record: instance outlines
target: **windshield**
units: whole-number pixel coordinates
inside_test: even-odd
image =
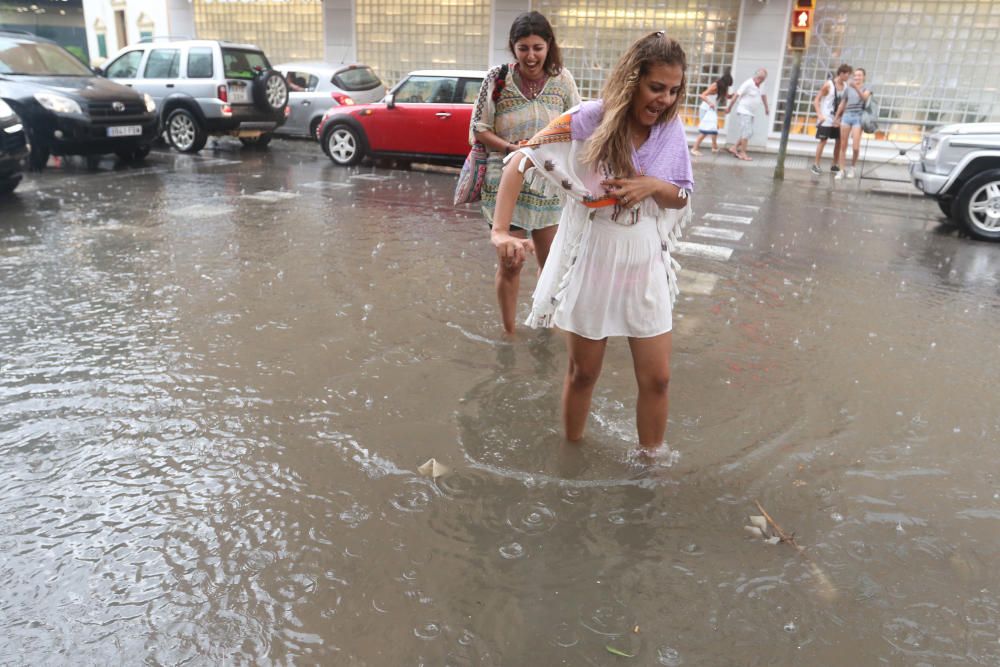
[[[270,65],[263,52],[224,48],[222,51],[225,75],[226,78],[243,79],[252,79],[258,72],[270,69]]]
[[[43,42],[32,42],[0,36],[0,74],[48,76],[93,76],[92,72],[73,56],[62,48],[56,45]]]

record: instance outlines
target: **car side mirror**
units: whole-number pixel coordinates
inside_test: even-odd
[[[390,93],[386,95],[385,100],[386,107],[389,109],[395,108],[395,98],[394,93]]]
[[[105,76],[104,72],[101,67],[97,66],[93,66],[92,70],[94,74],[101,77]]]

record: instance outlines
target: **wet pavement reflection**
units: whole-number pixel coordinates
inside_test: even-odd
[[[586,442],[568,446],[560,436],[558,406],[565,360],[560,334],[523,330],[513,341],[501,337],[493,294],[493,255],[477,210],[450,206],[454,176],[430,171],[335,167],[309,142],[275,141],[270,152],[240,151],[227,144],[191,157],[158,150],[140,167],[66,165],[29,179],[0,210],[0,650],[27,663],[318,663],[342,665],[606,665],[629,660],[642,665],[801,664],[996,665],[1000,660],[1000,583],[991,565],[1000,555],[1000,475],[991,463],[1000,428],[995,396],[1000,325],[1000,247],[957,237],[929,201],[867,194],[839,182],[771,184],[770,171],[720,160],[699,162],[696,219],[679,259],[685,268],[675,324],[669,443],[678,460],[634,461],[634,378],[625,341],[611,341]],[[757,501],[805,549],[767,544],[743,531]],[[453,469],[435,480],[415,472],[431,456]]]

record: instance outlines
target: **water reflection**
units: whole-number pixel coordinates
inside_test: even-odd
[[[682,457],[672,468],[634,462],[634,388],[627,345],[610,344],[588,437],[580,446],[561,440],[558,413],[565,352],[558,334],[525,332],[512,342],[497,337],[490,253],[478,218],[440,205],[453,185],[451,177],[425,173],[338,169],[279,150],[239,163],[237,153],[155,156],[150,170],[45,175],[14,200],[0,205],[0,524],[1,648],[34,664],[67,654],[82,662],[296,662],[356,665],[611,664],[610,645],[642,664],[993,664],[1000,611],[991,564],[999,554],[1000,485],[988,465],[1000,427],[988,389],[995,379],[995,281],[984,268],[996,247],[918,233],[881,210],[859,223],[853,215],[870,203],[830,196],[824,220],[806,222],[782,187],[728,265],[685,259],[686,268],[718,276],[714,291],[680,301],[668,439]],[[758,499],[807,551],[748,538],[742,530]],[[415,468],[433,455],[454,470],[434,481]],[[760,197],[767,184],[747,181],[745,195]]]

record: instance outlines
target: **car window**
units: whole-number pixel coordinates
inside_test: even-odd
[[[460,95],[459,103],[466,104],[475,104],[477,100],[482,84],[482,79],[463,79],[462,82],[463,89]]]
[[[397,90],[395,94],[395,101],[402,103],[421,103],[444,104],[452,103],[458,78],[448,77],[420,76],[413,76],[406,80]]]
[[[340,89],[347,91],[357,91],[370,90],[382,86],[382,82],[370,67],[364,66],[360,67],[355,67],[339,72],[332,77],[331,82]]]
[[[262,52],[238,49],[224,48],[222,53],[225,77],[235,79],[252,79],[258,72],[270,69],[270,65]]]
[[[153,49],[148,57],[144,71],[144,78],[177,78],[179,75],[180,49]]]
[[[187,65],[187,78],[212,78],[214,74],[213,67],[213,55],[211,47],[191,47],[188,52]]]
[[[32,42],[19,39],[0,37],[0,73],[49,76],[93,76],[93,73],[76,58],[59,46],[43,42]]]
[[[139,66],[143,53],[141,50],[136,50],[125,53],[110,64],[105,69],[105,75],[109,78],[136,78]]]
[[[310,92],[315,91],[319,81],[318,77],[307,72],[297,71],[288,71],[286,75],[290,90],[298,92],[301,91]]]

